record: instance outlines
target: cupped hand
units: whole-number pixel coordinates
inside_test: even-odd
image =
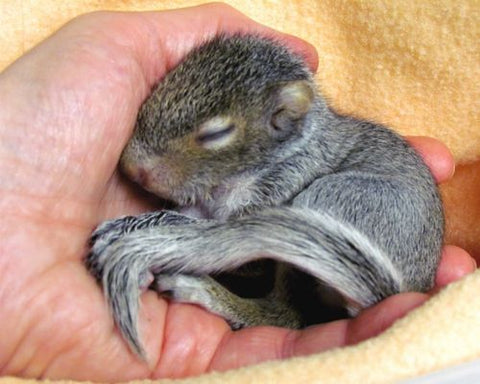
[[[122,149],[131,134],[138,109],[154,84],[195,45],[219,33],[252,32],[276,37],[304,56],[311,69],[315,69],[317,61],[314,49],[306,43],[256,24],[228,6],[215,4],[195,8],[155,13],[95,13],[75,19],[0,74],[0,224],[0,341],[0,373],[5,375],[114,381],[151,377],[178,377],[197,374],[211,370],[224,370],[262,361],[312,353],[333,347],[355,343],[379,333],[395,320],[427,299],[429,295],[413,293],[394,296],[366,311],[354,320],[343,320],[298,331],[267,327],[261,327],[232,332],[223,320],[195,306],[168,303],[153,292],[143,294],[140,325],[149,358],[148,364],[138,360],[129,350],[114,326],[100,288],[85,269],[82,260],[87,251],[86,244],[92,229],[104,219],[156,209],[155,202],[119,176],[115,168]],[[432,139],[412,138],[411,142],[423,155],[439,182],[447,180],[453,172],[453,161],[445,147]],[[462,250],[454,247],[446,247],[437,276],[437,289],[475,269],[473,259]]]

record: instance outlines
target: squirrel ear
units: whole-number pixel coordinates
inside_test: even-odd
[[[272,128],[276,136],[283,138],[293,131],[298,128],[299,122],[308,112],[311,108],[315,95],[312,85],[308,82],[303,80],[288,82],[280,88],[277,95],[275,109],[271,121]]]

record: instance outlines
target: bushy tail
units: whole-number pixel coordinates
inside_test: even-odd
[[[401,273],[397,270],[388,256],[365,235],[350,225],[339,221],[328,214],[302,209],[281,207],[269,209],[225,222],[202,220],[176,225],[155,222],[153,226],[136,230],[121,237],[95,258],[101,268],[104,290],[119,328],[134,351],[140,356],[146,358],[139,335],[137,322],[140,287],[145,284],[145,276],[150,273],[157,274],[185,273],[199,275],[227,271],[261,258],[269,258],[290,264],[308,273],[334,288],[346,298],[351,313],[371,305],[386,297],[404,290]]]
[[[260,253],[276,260],[286,262],[308,273],[333,287],[358,308],[365,308],[389,296],[404,291],[404,284],[401,273],[394,265],[390,257],[365,235],[351,225],[343,222],[327,214],[306,209],[283,208],[263,211],[253,217],[244,218],[245,230],[252,230],[246,238],[254,239]]]

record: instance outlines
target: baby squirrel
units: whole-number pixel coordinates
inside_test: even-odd
[[[145,358],[137,323],[139,295],[148,286],[176,300],[198,304],[225,318],[233,328],[258,325],[272,325],[298,328],[309,324],[294,298],[302,299],[303,293],[294,293],[302,284],[293,271],[299,270],[316,280],[309,290],[311,300],[303,307],[318,308],[321,304],[314,299],[326,290],[341,298],[341,302],[351,315],[393,294],[408,291],[426,291],[432,287],[441,252],[444,222],[441,199],[429,169],[403,138],[381,125],[335,114],[317,91],[311,74],[302,59],[277,42],[252,35],[219,36],[195,49],[159,83],[140,110],[135,130],[121,157],[120,166],[127,175],[146,189],[179,205],[180,212],[166,210],[107,221],[97,228],[91,237],[91,251],[86,260],[89,270],[101,283],[118,327],[134,352]],[[234,269],[261,258],[277,261],[272,291],[266,297],[254,298],[238,297],[209,276]]]

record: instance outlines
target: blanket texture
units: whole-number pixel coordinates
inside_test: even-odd
[[[406,135],[426,135],[438,138],[449,146],[459,164],[455,178],[442,188],[447,214],[447,242],[463,246],[480,260],[480,182],[480,48],[480,2],[473,0],[458,2],[435,0],[427,2],[408,0],[396,2],[350,0],[306,0],[299,2],[284,0],[232,0],[226,1],[259,22],[303,38],[314,44],[319,52],[318,82],[333,107],[344,113],[381,122]],[[231,383],[260,382],[265,383],[320,382],[324,383],[393,382],[480,357],[480,272],[453,284],[379,336],[357,345],[308,357],[279,362],[271,362],[224,373],[215,373],[182,381],[188,383]],[[162,10],[199,4],[203,1],[175,0],[74,0],[62,3],[53,0],[0,2],[0,70],[74,16],[93,10]],[[24,384],[26,380],[3,378],[0,383]]]

